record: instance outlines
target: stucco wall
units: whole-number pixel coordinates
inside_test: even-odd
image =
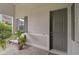
[[[72,42],[73,46],[72,47],[72,54],[75,55],[73,54],[79,55],[79,4],[75,4],[75,41]]]
[[[71,24],[70,26],[71,22],[70,14],[71,10],[68,8],[70,8],[70,4],[46,4],[48,5],[43,5],[38,7],[30,8],[26,8],[28,7],[24,6],[25,7],[17,5],[16,8],[16,18],[26,16],[28,16],[28,34],[27,32],[28,43],[32,44],[33,45],[44,49],[49,50],[49,20],[50,16],[49,18],[49,13],[52,9],[52,11],[55,10],[63,8],[66,8],[67,6],[68,10],[68,54],[71,54],[72,52],[72,47],[71,32]]]
[[[78,31],[79,27],[79,4],[75,4],[75,41],[72,40],[71,35],[71,20],[72,22],[71,15],[71,7],[72,3],[69,7],[68,5],[68,54],[71,55],[79,55],[79,29]]]

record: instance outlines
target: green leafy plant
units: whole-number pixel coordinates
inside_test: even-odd
[[[4,39],[0,39],[0,47],[4,49],[6,48],[6,40]]]
[[[21,31],[17,31],[15,34],[17,38],[21,38],[20,37],[22,33]]]
[[[17,31],[16,34],[16,35],[18,42],[18,48],[19,50],[23,49],[24,44],[25,46],[26,40],[26,36],[22,34],[22,32],[21,31]]]
[[[11,29],[9,25],[2,22],[0,22],[0,47],[4,49],[6,46],[6,45],[7,40],[5,40],[11,36]]]
[[[4,23],[0,23],[0,38],[5,39],[10,37],[12,33],[11,34],[11,29],[10,25]]]

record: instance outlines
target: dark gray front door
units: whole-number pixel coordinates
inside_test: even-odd
[[[54,11],[51,12],[51,17],[52,23],[51,21],[52,24],[50,25],[52,25],[50,29],[51,29],[51,33],[50,31],[51,35],[52,43],[51,41],[52,45],[52,48],[58,50],[67,51],[67,9],[65,8],[63,9],[62,9]]]
[[[24,19],[24,32],[27,33],[28,33],[28,16],[25,16]]]

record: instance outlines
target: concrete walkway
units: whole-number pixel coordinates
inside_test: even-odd
[[[30,46],[25,46],[23,50],[18,50],[17,45],[15,44],[9,44],[6,48],[5,50],[1,50],[0,48],[0,55],[47,55],[48,53],[48,52],[38,48]]]

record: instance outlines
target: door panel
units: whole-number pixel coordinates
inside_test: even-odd
[[[71,9],[71,30],[72,32],[71,33],[73,42],[74,40],[75,42],[75,4],[72,4]]]
[[[67,9],[66,8],[64,9],[53,11],[52,12],[52,18],[50,18],[54,21],[52,21],[52,25],[51,29],[52,27],[52,31],[51,34],[52,32],[51,36],[54,38],[52,38],[53,42],[53,46],[52,44],[53,49],[62,50],[63,51],[67,51]]]

